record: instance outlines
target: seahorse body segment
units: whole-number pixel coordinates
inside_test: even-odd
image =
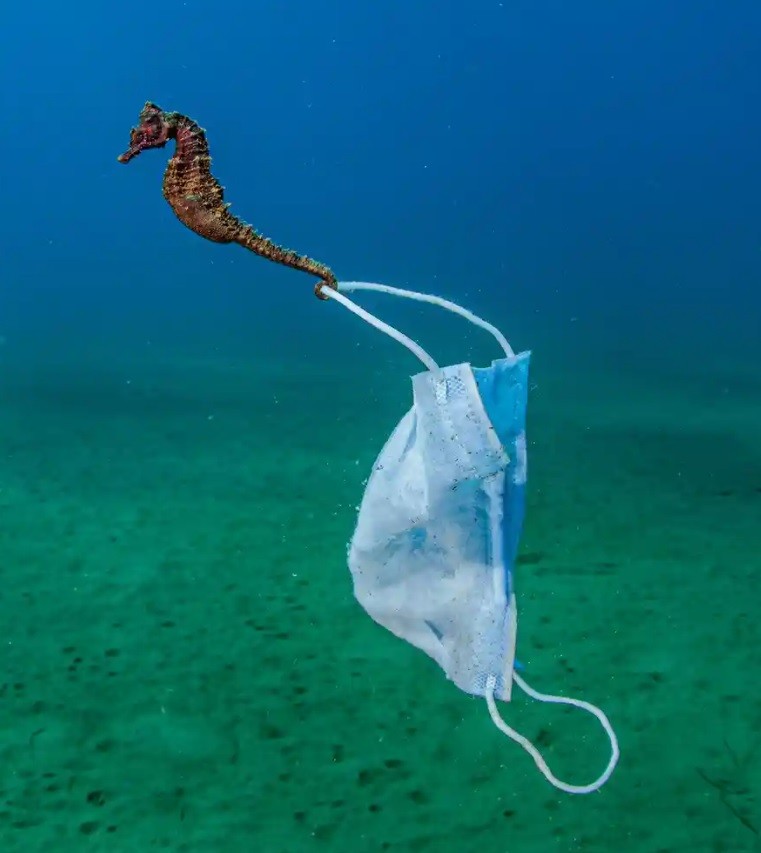
[[[318,297],[325,298],[320,291],[323,286],[336,287],[336,278],[330,268],[312,259],[276,244],[231,213],[225,200],[223,188],[211,173],[211,160],[205,132],[195,121],[177,112],[166,112],[153,103],[147,102],[140,113],[138,125],[131,130],[129,149],[118,157],[119,162],[126,163],[146,149],[163,147],[171,140],[176,141],[176,148],[168,163],[163,180],[163,194],[180,222],[200,236],[215,243],[236,243],[253,252],[272,261],[317,276],[320,280],[314,289]]]

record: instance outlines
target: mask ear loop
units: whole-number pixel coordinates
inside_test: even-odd
[[[505,723],[497,708],[494,695],[497,678],[492,674],[487,680],[485,695],[490,716],[495,726],[504,734],[523,748],[533,759],[542,775],[557,789],[570,794],[587,794],[597,791],[608,781],[616,766],[620,753],[616,735],[607,717],[603,711],[590,703],[582,700],[540,693],[529,686],[517,673],[513,672],[513,680],[518,687],[531,698],[540,702],[570,705],[586,711],[597,718],[609,739],[611,746],[611,754],[607,767],[595,781],[586,785],[571,785],[558,779],[552,772],[536,747],[524,736],[517,732]]]
[[[503,334],[494,326],[461,306],[437,296],[369,282],[337,282],[334,288],[318,284],[316,291],[319,298],[332,299],[342,305],[378,330],[400,343],[413,353],[430,371],[438,371],[438,365],[431,356],[414,341],[395,328],[384,322],[349,299],[343,294],[357,290],[381,292],[436,305],[462,317],[493,335],[508,358],[514,358],[515,354]]]
[[[428,353],[414,341],[395,328],[384,322],[349,299],[334,288],[322,286],[318,295],[334,300],[343,306],[378,330],[400,343],[413,353],[426,367],[430,371],[438,371],[438,365]]]
[[[493,335],[508,358],[512,358],[516,355],[504,335],[494,326],[458,304],[434,295],[422,293],[375,283],[363,282],[338,282],[337,287],[340,292],[368,291],[384,293],[430,304],[436,305],[462,317],[476,326],[481,328]]]

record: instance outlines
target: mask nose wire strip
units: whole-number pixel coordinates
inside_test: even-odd
[[[534,760],[539,770],[552,785],[565,793],[574,794],[587,794],[598,790],[608,781],[619,759],[619,748],[616,735],[607,717],[603,711],[590,703],[577,699],[543,694],[530,687],[515,671],[512,677],[517,686],[531,698],[541,702],[571,705],[586,711],[596,717],[610,740],[611,748],[611,756],[606,768],[597,780],[587,785],[578,786],[565,783],[556,778],[537,749],[529,740],[506,724],[498,711],[494,697],[496,682],[495,676],[489,676],[486,686],[486,700],[490,716],[495,726],[504,734],[523,748]]]
[[[362,308],[342,294],[330,287],[321,287],[321,294],[339,303],[381,332],[389,336],[412,352],[425,366],[430,371],[438,371],[438,366],[431,356],[414,341],[395,328],[387,324]]]
[[[458,304],[434,295],[422,293],[374,283],[353,281],[351,282],[339,282],[337,286],[340,292],[369,291],[384,293],[436,305],[460,316],[477,326],[492,334],[508,358],[514,357],[514,351],[502,333],[494,326]],[[327,292],[328,288],[323,288],[323,293]]]

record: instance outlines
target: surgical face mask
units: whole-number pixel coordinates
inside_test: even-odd
[[[413,403],[381,450],[366,486],[348,556],[356,599],[376,622],[430,656],[462,691],[484,697],[494,725],[529,753],[548,782],[566,793],[585,794],[598,790],[610,778],[620,754],[615,734],[604,712],[585,701],[538,693],[516,671],[517,614],[513,570],[522,527],[527,469],[526,424],[529,353],[515,354],[499,330],[463,308],[437,297],[369,283],[345,282],[335,289],[324,287],[322,292],[412,351],[427,368],[412,378]],[[513,683],[536,701],[574,705],[596,716],[611,741],[611,757],[601,777],[587,785],[569,785],[555,777],[534,745],[503,721],[496,700],[510,702]],[[462,316],[493,335],[505,355],[484,369],[465,363],[440,368],[419,345],[346,298],[346,292],[369,290],[432,303]]]

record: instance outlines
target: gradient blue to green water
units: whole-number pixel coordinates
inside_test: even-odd
[[[761,7],[754,3],[412,3],[175,2],[131,6],[16,4],[4,10],[0,54],[4,153],[0,176],[0,620],[0,850],[66,851],[544,853],[748,853],[761,850],[761,635],[756,615],[761,567],[761,57]],[[411,356],[333,304],[314,300],[309,277],[270,265],[238,248],[205,243],[178,224],[160,193],[168,150],[147,152],[126,167],[115,162],[146,99],[196,118],[208,131],[214,167],[234,211],[272,238],[329,264],[339,276],[432,291],[462,303],[501,327],[516,350],[532,350],[527,517],[516,575],[519,616],[518,655],[536,688],[586,698],[604,707],[621,738],[622,762],[608,785],[592,798],[570,798],[549,788],[527,756],[493,729],[483,703],[457,691],[427,658],[375,626],[353,599],[345,549],[372,460],[410,402]],[[591,720],[516,698],[503,715],[541,746],[559,776],[584,783],[604,766],[607,746]],[[366,295],[361,302],[417,339],[442,363],[488,364],[496,354],[488,338],[432,308]]]

